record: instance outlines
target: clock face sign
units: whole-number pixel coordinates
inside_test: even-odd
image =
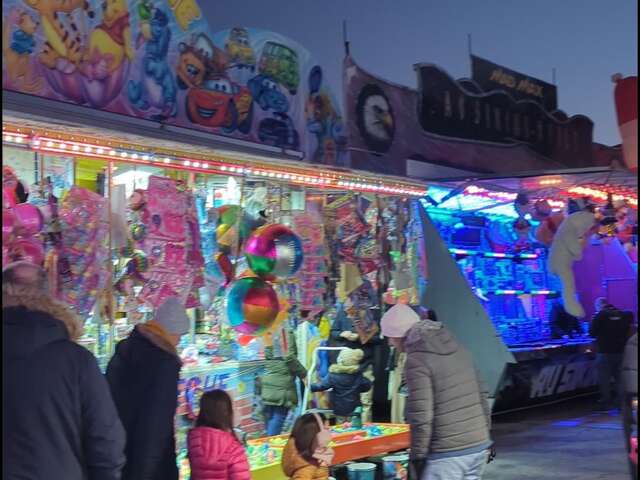
[[[386,153],[392,145],[395,133],[395,119],[391,105],[383,90],[379,86],[372,84],[368,84],[359,92],[356,108],[356,120],[359,131],[367,147],[378,153]]]

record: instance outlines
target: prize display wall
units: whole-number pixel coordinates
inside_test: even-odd
[[[595,299],[602,296],[634,318],[637,314],[637,199],[632,190],[610,193],[615,187],[602,185],[597,189],[571,185],[572,181],[554,177],[552,185],[561,185],[556,192],[520,194],[470,184],[462,188],[430,186],[428,200],[423,200],[422,205],[455,263],[457,274],[461,274],[488,318],[517,363],[508,363],[496,390],[493,414],[579,395],[594,394],[597,383],[596,347],[588,332]],[[564,220],[578,214],[581,203],[592,219],[582,238],[572,239],[582,254],[569,265],[577,288],[570,296],[578,299],[585,312],[575,316],[568,313],[561,278],[553,270],[554,238],[568,231],[559,229]],[[534,185],[551,181],[542,177],[529,183]],[[561,190],[562,183],[569,183],[567,191]]]
[[[349,302],[361,313],[353,325],[362,338],[377,334],[379,317],[391,303],[416,301],[424,269],[416,204],[406,196],[362,193],[328,188],[296,185],[274,175],[209,174],[72,155],[52,155],[6,144],[3,148],[3,179],[5,187],[21,183],[28,191],[27,201],[3,198],[3,263],[28,245],[40,250],[55,292],[85,320],[85,333],[80,342],[95,354],[104,369],[118,341],[124,339],[136,325],[151,318],[153,309],[169,296],[178,296],[185,304],[193,324],[190,333],[184,336],[178,349],[183,362],[176,419],[179,460],[183,478],[189,478],[184,439],[198,412],[199,398],[204,391],[220,387],[232,395],[239,429],[246,439],[263,437],[262,407],[256,381],[266,366],[264,334],[270,334],[275,358],[292,350],[287,332],[298,334],[298,357],[309,368],[316,347],[326,342],[337,307]],[[41,223],[24,238],[24,230],[7,227],[21,225],[26,210],[35,212]],[[250,455],[253,469],[273,462],[270,446],[261,455]],[[323,406],[323,394],[315,394],[309,406]],[[387,432],[382,426],[373,433],[382,438]]]

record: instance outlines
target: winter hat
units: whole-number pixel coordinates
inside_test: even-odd
[[[348,348],[341,351],[337,359],[337,363],[343,366],[358,366],[362,360],[364,356],[364,352],[359,349],[352,349]]]
[[[420,318],[416,312],[410,306],[403,304],[396,304],[384,314],[381,320],[381,327],[382,335],[386,337],[397,338],[404,338],[410,328],[420,320]]]
[[[157,308],[154,315],[154,319],[156,323],[164,328],[166,332],[172,335],[184,335],[189,331],[190,325],[190,321],[187,315],[184,307],[176,297],[169,297]]]

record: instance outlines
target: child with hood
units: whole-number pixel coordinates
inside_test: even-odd
[[[364,352],[359,349],[354,349],[346,348],[340,352],[336,363],[329,368],[329,373],[321,383],[312,385],[311,390],[314,392],[323,391],[331,389],[330,396],[330,402],[335,416],[338,423],[343,423],[349,420],[356,408],[361,406],[361,399],[360,394],[371,389],[372,384],[369,380],[365,378],[360,368],[360,364],[364,356]]]

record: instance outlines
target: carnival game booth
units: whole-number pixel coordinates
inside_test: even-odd
[[[105,367],[116,345],[167,296],[177,295],[187,307],[194,324],[179,348],[184,362],[177,419],[181,461],[184,467],[184,435],[195,415],[202,391],[221,387],[233,395],[240,429],[248,437],[259,437],[263,431],[260,400],[254,386],[265,365],[263,334],[271,334],[276,358],[296,347],[301,361],[310,366],[314,349],[326,339],[336,308],[348,301],[362,315],[352,320],[362,339],[376,334],[376,321],[388,303],[415,301],[424,266],[420,263],[418,218],[415,201],[427,191],[422,182],[350,169],[342,114],[319,66],[304,47],[276,33],[243,27],[212,31],[198,5],[191,0],[148,2],[70,2],[48,9],[14,0],[3,3],[3,144],[3,194],[3,263],[20,254],[44,261],[54,292],[86,319],[83,341]]]
[[[177,295],[186,303],[193,320],[192,330],[179,347],[183,361],[178,416],[179,446],[196,413],[200,394],[208,389],[223,388],[234,396],[240,430],[250,438],[263,434],[260,400],[254,388],[265,364],[263,334],[272,333],[274,353],[278,357],[291,350],[285,330],[304,337],[297,346],[303,360],[325,338],[335,307],[348,299],[365,313],[355,327],[366,336],[377,330],[370,314],[383,308],[381,297],[392,303],[403,296],[416,298],[419,266],[418,238],[411,198],[426,193],[420,185],[390,180],[386,184],[363,173],[340,173],[240,155],[209,156],[204,149],[197,155],[192,147],[130,136],[124,143],[116,132],[90,127],[61,127],[12,117],[3,130],[5,201],[3,212],[4,253],[6,258],[29,249],[44,258],[55,291],[86,319],[84,343],[105,366],[117,341],[125,337],[134,325],[148,318],[153,308],[169,295]],[[16,184],[26,187],[28,198],[15,196]],[[402,290],[394,287],[393,279],[400,274],[405,280]],[[31,224],[30,237],[23,237],[22,224]],[[312,321],[303,322],[300,312],[306,309]],[[264,467],[266,460],[254,454],[253,459]],[[378,248],[387,244],[387,254]]]
[[[344,61],[345,106],[350,162],[357,169],[366,165],[388,173],[423,179],[430,187],[421,212],[428,278],[421,293],[421,304],[431,307],[471,354],[495,399],[494,412],[521,407],[581,391],[595,383],[590,357],[591,339],[581,337],[551,341],[550,309],[559,297],[572,315],[588,320],[592,312],[592,298],[605,293],[622,308],[635,312],[637,276],[635,239],[637,198],[637,181],[631,172],[638,168],[631,127],[637,116],[634,102],[624,102],[634,94],[635,77],[616,77],[616,100],[624,145],[604,146],[593,141],[594,122],[584,115],[562,112],[556,85],[471,54],[469,77],[454,78],[442,67],[429,63],[415,64],[416,86],[399,86],[361,67],[347,49]],[[552,239],[567,214],[569,199],[580,200],[583,196],[594,198],[610,232],[620,222],[619,240],[610,239],[586,246],[582,261],[571,267],[566,256],[562,267],[551,270]],[[576,261],[581,249],[570,245],[567,249]],[[587,213],[580,215],[587,224],[592,220]],[[580,293],[581,304],[576,302],[575,290]],[[616,215],[630,219],[618,222]]]
[[[622,170],[596,174],[551,175],[540,177],[448,182],[430,186],[428,198],[422,201],[428,219],[450,253],[451,259],[448,264],[454,271],[447,273],[464,279],[492,322],[496,331],[518,363],[509,365],[497,392],[494,413],[592,392],[596,382],[593,341],[588,335],[589,321],[594,313],[593,306],[597,297],[605,297],[618,308],[637,318],[637,177]],[[567,231],[561,225],[577,215],[592,216],[581,238],[563,238]],[[575,245],[582,257],[559,262],[557,254],[562,245]],[[596,214],[580,213],[589,204],[594,205]],[[577,298],[578,312],[569,301]],[[430,280],[436,274],[430,261]],[[568,268],[569,278],[561,271]]]

